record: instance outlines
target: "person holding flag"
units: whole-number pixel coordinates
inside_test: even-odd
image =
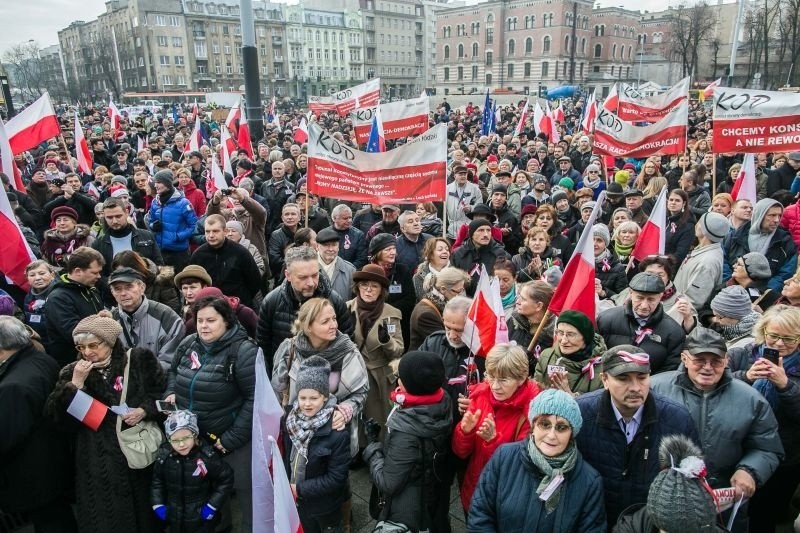
[[[493,274],[494,265],[498,259],[510,259],[511,257],[501,243],[497,242],[492,236],[492,223],[488,218],[476,217],[469,224],[469,238],[453,254],[451,258],[452,265],[462,269],[470,275],[473,281],[467,289],[467,294],[472,297],[480,277],[481,267],[484,267],[489,274]]]

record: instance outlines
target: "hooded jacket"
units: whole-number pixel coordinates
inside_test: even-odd
[[[194,181],[190,179],[187,184],[179,189],[190,203],[196,215],[199,217],[204,215],[206,211],[206,202],[205,195],[197,187]]]

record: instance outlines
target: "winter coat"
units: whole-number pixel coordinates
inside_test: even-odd
[[[206,349],[196,334],[186,337],[179,345],[168,374],[167,388],[164,396],[175,394],[177,408],[190,410],[196,414],[201,436],[206,437],[212,434],[219,438],[227,450],[236,450],[248,444],[251,439],[253,407],[255,388],[255,361],[258,348],[241,327],[237,324]],[[199,363],[199,368],[191,368],[196,365],[195,358]]]
[[[186,186],[179,188],[191,205],[196,215],[200,217],[206,214],[206,203],[207,201],[202,191],[198,189],[194,181],[190,180]]]
[[[608,257],[603,260],[599,260],[595,257],[595,278],[600,280],[602,288],[605,293],[605,298],[609,298],[621,292],[627,287],[628,283],[625,270],[626,268],[619,260],[613,250],[609,249]]]
[[[662,396],[650,393],[645,401],[641,426],[629,445],[612,409],[610,393],[605,390],[599,390],[579,396],[577,400],[583,420],[583,426],[576,439],[579,450],[585,460],[599,472],[603,479],[606,512],[609,524],[613,525],[622,511],[634,503],[642,503],[646,501],[650,485],[660,470],[658,451],[662,437],[675,434],[686,435],[699,444],[696,430],[689,413],[684,406]]]
[[[237,296],[245,306],[252,307],[254,298],[261,288],[261,276],[253,256],[241,245],[225,237],[223,244],[218,247],[213,247],[207,243],[202,245],[192,254],[189,263],[202,266],[209,274],[213,282],[213,286],[218,288],[227,296]]]
[[[44,232],[44,240],[42,241],[40,249],[42,254],[42,258],[55,267],[62,269],[66,268],[67,262],[74,250],[82,246],[91,246],[94,240],[90,234],[90,230],[89,226],[82,224],[78,224],[73,232],[65,236],[54,229],[48,230]]]
[[[673,254],[677,265],[681,265],[688,254],[695,240],[695,222],[694,217],[690,217],[688,221],[684,223],[680,223],[681,214],[668,216],[666,223],[665,250],[665,254]]]
[[[158,266],[151,260],[145,259],[148,266],[148,274],[145,279],[145,296],[149,299],[165,305],[180,315],[181,307],[179,294],[174,282],[174,268],[171,266]]]
[[[424,259],[422,254],[425,243],[431,238],[431,235],[421,233],[415,242],[410,240],[403,234],[397,237],[396,252],[396,262],[405,266],[413,274]]]
[[[768,175],[767,182],[767,196],[770,197],[776,192],[780,190],[790,190],[792,184],[797,172],[792,166],[786,163],[780,167],[766,171]]]
[[[27,292],[24,299],[22,310],[25,316],[24,322],[36,332],[41,338],[43,343],[47,345],[46,312],[46,302],[49,295],[57,282],[55,278],[48,286],[41,291],[36,293],[32,289]]]
[[[144,298],[141,304],[133,313],[129,314],[115,307],[112,312],[113,318],[119,322],[123,330],[119,337],[120,342],[127,348],[136,346],[147,349],[155,354],[165,371],[169,369],[179,343],[184,337],[184,331],[183,322],[175,312],[164,304]],[[131,333],[131,327],[130,320],[132,320],[137,339]],[[139,342],[132,344],[134,340]]]
[[[78,215],[77,223],[85,225],[91,225],[96,219],[94,211],[96,200],[90,195],[79,192],[74,192],[68,200],[64,195],[56,196],[45,205],[43,209],[43,216],[50,221],[51,214],[54,209],[61,206],[66,206],[74,208]]]
[[[294,242],[294,232],[280,223],[280,226],[271,233],[268,244],[268,255],[269,265],[274,279],[278,283],[284,279],[284,274],[285,266],[284,259],[286,248]]]
[[[469,347],[465,345],[459,348],[454,348],[448,343],[445,331],[441,330],[430,334],[419,347],[420,351],[432,352],[438,354],[442,359],[445,369],[445,381],[443,388],[450,397],[454,411],[452,420],[458,420],[461,416],[457,409],[458,394],[467,395],[467,386],[470,379],[467,371],[470,352]],[[482,379],[486,358],[476,357],[471,359],[477,370],[472,380],[476,382]]]
[[[543,351],[553,346],[553,336],[555,328],[556,317],[551,315],[546,324],[541,328],[537,342],[531,349],[528,349],[539,324],[532,325],[527,318],[520,315],[514,310],[507,320],[508,333],[510,342],[515,342],[527,351],[529,362],[529,377],[533,377],[538,359]]]
[[[528,438],[521,441],[500,446],[483,470],[473,497],[467,520],[467,531],[476,533],[500,531],[504,533],[519,533],[533,531],[550,531],[562,533],[606,533],[606,518],[604,509],[602,478],[581,456],[579,451],[574,468],[565,475],[558,504],[553,513],[548,514],[542,501],[535,494],[544,476],[533,463],[528,452]]]
[[[469,509],[471,499],[481,473],[499,445],[524,439],[530,430],[530,423],[527,416],[530,403],[541,390],[533,380],[526,380],[509,399],[502,401],[494,399],[489,383],[483,382],[471,390],[469,412],[482,411],[474,430],[467,434],[462,431],[461,424],[457,424],[453,431],[452,448],[455,456],[468,460],[467,468],[460,489],[461,504],[465,510]],[[487,442],[477,435],[477,429],[490,412],[494,418],[496,434],[492,440]]]
[[[361,269],[367,262],[367,248],[366,237],[364,233],[358,229],[352,226],[346,230],[337,229],[335,226],[331,226],[339,235],[339,249],[338,256],[344,260],[349,262],[357,269]]]
[[[565,367],[570,390],[574,393],[581,394],[604,388],[600,376],[602,368],[601,361],[602,355],[607,349],[605,342],[599,334],[595,333],[590,352],[583,350],[578,354],[574,354],[570,357],[561,355],[560,349],[557,343],[542,352],[537,362],[533,378],[543,389],[551,387],[548,375],[548,366],[553,365]],[[581,360],[574,360],[577,356]]]
[[[239,206],[235,208],[229,208],[223,205],[223,203],[215,204],[213,200],[209,201],[206,214],[221,214],[228,221],[233,220],[241,222],[244,230],[243,237],[249,240],[257,249],[262,256],[266,255],[267,247],[265,232],[267,217],[267,213],[264,207],[252,198],[248,197],[242,199]]]
[[[543,252],[539,256],[542,262],[542,272],[537,272],[531,265],[534,255],[528,246],[519,247],[519,253],[512,257],[512,261],[518,270],[517,281],[521,283],[541,279],[542,273],[552,266],[558,266],[563,269],[564,265],[560,257],[556,254],[556,250],[552,246],[547,246]]]
[[[489,275],[493,275],[495,262],[499,259],[510,259],[510,255],[500,243],[492,239],[488,245],[477,248],[471,238],[470,238],[451,255],[451,265],[461,269],[470,275],[472,279],[470,285],[467,289],[467,295],[471,297],[474,295],[480,276],[480,265],[485,266],[486,270]]]
[[[798,249],[794,242],[790,233],[781,227],[778,227],[771,240],[765,255],[769,262],[772,275],[766,286],[778,294],[782,291],[784,282],[793,276],[797,270]],[[752,222],[746,222],[726,236],[722,242],[722,247],[725,254],[725,261],[723,265],[723,280],[726,281],[731,277],[733,266],[738,258],[750,252],[748,237]]]
[[[641,347],[644,352],[650,355],[650,365],[653,374],[664,371],[676,369],[680,363],[680,357],[686,335],[682,327],[673,319],[664,313],[663,305],[659,304],[656,309],[650,316],[644,326],[640,326],[633,313],[631,301],[627,301],[624,305],[601,312],[597,318],[597,330],[605,340],[606,346],[610,348],[623,344],[631,344]],[[637,342],[637,337],[643,335],[642,341]],[[648,334],[647,329],[653,330]],[[636,332],[642,331],[641,335]]]
[[[153,262],[157,265],[163,265],[164,263],[159,246],[157,245],[153,233],[148,230],[136,228],[129,224],[131,244],[131,249],[136,252],[145,259]],[[108,276],[111,271],[111,266],[114,254],[110,231],[106,231],[94,241],[91,246],[103,255],[105,262],[103,269],[103,275]]]
[[[499,209],[495,209],[490,202],[488,205],[493,214],[496,216],[496,221],[495,226],[501,229],[511,229],[510,233],[503,235],[502,241],[503,245],[508,253],[509,259],[511,254],[517,251],[523,242],[521,233],[519,220],[513,214],[510,210],[507,201]]]
[[[189,202],[180,191],[175,190],[164,206],[161,202],[161,198],[157,196],[153,199],[148,216],[148,228],[153,231],[160,250],[174,252],[187,251],[190,238],[197,220],[197,215]],[[159,231],[155,230],[153,226],[156,221],[160,221],[161,227]]]
[[[454,239],[458,230],[461,225],[470,223],[470,218],[466,216],[464,209],[465,205],[474,208],[478,203],[482,203],[483,198],[480,189],[473,183],[467,182],[464,187],[463,192],[459,193],[459,188],[455,181],[447,185],[445,206],[444,206],[447,223],[447,238]]]
[[[781,219],[780,224],[790,235],[796,247],[800,248],[800,204],[794,203],[784,209]]]
[[[427,215],[421,218],[421,223],[423,232],[434,237],[443,236],[443,227],[442,229],[443,221],[435,214]]]
[[[104,308],[99,292],[95,287],[89,287],[70,279],[65,273],[58,280],[50,293],[46,305],[45,323],[47,335],[46,348],[47,353],[56,359],[62,366],[75,361],[78,355],[74,347],[72,332],[80,321],[90,315],[96,314]]]
[[[401,320],[402,334],[405,346],[409,346],[410,338],[410,318],[416,303],[416,295],[411,272],[406,266],[395,262],[387,276],[390,283],[386,299],[386,303],[396,308],[401,314]]]
[[[159,448],[154,465],[151,493],[151,505],[166,505],[167,520],[173,531],[189,532],[202,531],[211,532],[213,523],[218,520],[203,521],[201,517],[202,507],[208,503],[219,511],[233,490],[234,472],[230,465],[207,443],[200,441],[185,457],[174,451],[171,444],[167,440]]]
[[[357,269],[350,263],[337,256],[332,277],[330,281],[332,290],[344,300],[352,296],[352,289],[353,283],[352,278]],[[320,265],[322,265],[320,260]]]
[[[775,471],[784,456],[784,452],[778,432],[778,425],[769,403],[754,389],[742,381],[733,379],[730,370],[726,368],[721,380],[713,391],[705,392],[695,387],[688,377],[685,367],[681,365],[678,370],[653,377],[651,387],[653,391],[685,406],[689,411],[699,434],[707,469],[707,479],[712,488],[722,488],[730,486],[730,478],[738,468],[744,469],[754,476],[757,487],[761,487]]]
[[[423,297],[415,306],[412,312],[410,320],[410,339],[409,350],[415,350],[424,341],[427,336],[436,331],[444,330],[442,311],[445,303],[440,293],[433,294],[433,290]]]
[[[277,183],[272,178],[262,184],[259,192],[268,204],[265,234],[271,234],[279,225],[281,221],[282,208],[293,194],[293,185],[288,181],[284,179]]]
[[[685,295],[696,310],[702,310],[707,308],[717,288],[722,282],[722,264],[724,260],[724,255],[720,243],[715,243],[695,248],[687,257],[684,263],[679,267],[674,280],[674,285],[677,291]]]
[[[704,214],[708,212],[711,206],[711,199],[708,192],[706,191],[704,187],[698,186],[693,191],[687,191],[689,198],[689,207],[697,221]]]

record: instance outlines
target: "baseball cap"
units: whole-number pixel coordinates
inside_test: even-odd
[[[606,351],[602,357],[602,371],[612,376],[617,376],[629,372],[633,372],[649,374],[651,372],[649,355],[645,353],[637,346],[625,345],[619,345]]]
[[[727,346],[725,341],[721,334],[709,328],[698,326],[687,336],[685,344],[685,349],[692,355],[708,353],[724,358],[727,354]]]

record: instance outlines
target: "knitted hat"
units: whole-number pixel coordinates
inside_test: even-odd
[[[330,395],[330,387],[329,383],[330,369],[330,365],[327,360],[319,356],[314,355],[304,360],[299,368],[296,380],[296,389],[298,392],[304,389],[311,389],[316,391],[326,397]]]
[[[560,200],[567,199],[567,197],[566,193],[560,190],[553,193],[552,198],[553,205],[556,205]]]
[[[707,212],[700,217],[698,224],[703,234],[713,243],[719,243],[727,235],[730,230],[730,224],[727,218],[718,213],[712,212]]]
[[[537,211],[537,206],[533,204],[528,204],[523,206],[522,205],[521,214],[521,218],[524,218],[525,216],[530,214],[534,216]]]
[[[601,223],[597,223],[592,227],[593,235],[594,237],[598,237],[602,238],[606,246],[608,246],[610,242],[610,233],[609,229],[606,225]]]
[[[741,319],[748,315],[752,312],[752,303],[746,289],[739,285],[732,285],[722,289],[710,302],[710,306],[713,311],[724,317],[728,317],[737,319]]]
[[[13,316],[16,308],[16,304],[14,299],[10,295],[6,294],[0,294],[0,316]]]
[[[656,527],[662,531],[676,532],[681,531],[714,531],[717,511],[716,505],[705,480],[706,467],[700,450],[689,438],[682,435],[671,435],[662,438],[659,448],[659,459],[662,469],[651,484],[647,500],[647,509]]]
[[[391,246],[396,246],[397,242],[395,237],[393,235],[386,233],[379,233],[372,238],[370,242],[368,251],[370,256],[376,256],[381,251]]]
[[[169,188],[173,188],[173,181],[174,177],[172,171],[166,169],[160,171],[155,174],[154,179],[154,183],[160,183],[164,185]]]
[[[468,227],[469,231],[468,232],[469,237],[472,238],[475,232],[481,227],[486,226],[490,227],[492,226],[491,222],[482,218],[477,219],[473,219],[470,223]]]
[[[622,168],[623,170],[630,171],[635,171],[635,165],[634,165],[631,163],[625,163]]]
[[[66,216],[71,218],[77,222],[78,218],[77,211],[71,207],[67,206],[59,206],[51,211],[51,222],[55,222],[56,219],[61,216]]]
[[[236,220],[231,220],[227,222],[226,223],[226,229],[233,229],[237,232],[242,235],[244,235],[244,228],[242,223]]]
[[[436,392],[443,384],[445,380],[445,370],[441,356],[435,353],[424,351],[410,351],[401,357],[398,369],[398,373],[403,386],[408,393],[415,395],[427,395]]]
[[[190,411],[186,410],[179,410],[170,413],[165,421],[164,426],[167,437],[170,437],[180,429],[187,429],[193,434],[197,435],[199,433],[199,429],[196,415]]]
[[[489,155],[487,159],[487,163],[494,162],[498,162],[498,159],[496,155],[492,154],[490,155]]]
[[[125,197],[129,197],[130,195],[128,190],[124,187],[118,187],[112,190],[111,191],[110,197],[115,198]]]
[[[607,190],[607,196],[613,197],[615,198],[619,198],[623,196],[623,190],[622,185],[614,181],[608,185]]]
[[[171,158],[173,154],[172,154],[171,150],[163,150],[161,154],[162,159],[163,158],[165,157],[169,157]]]
[[[557,324],[565,323],[573,326],[579,331],[587,345],[591,344],[594,338],[594,334],[595,332],[593,324],[585,314],[579,311],[569,310],[565,310],[558,315]]]
[[[599,172],[601,170],[599,165],[592,163],[586,167],[586,171],[587,175],[590,171]]]
[[[544,415],[556,415],[568,421],[572,428],[572,434],[573,438],[579,433],[582,426],[582,418],[580,410],[577,403],[572,396],[561,390],[557,389],[546,389],[535,397],[529,406],[528,418],[531,423],[538,417]]]
[[[570,178],[566,177],[559,179],[558,185],[568,190],[573,190],[575,185],[573,180]]]
[[[187,265],[183,270],[174,277],[174,283],[179,290],[183,281],[183,280],[192,278],[200,280],[206,285],[212,285],[212,280],[209,274],[202,266],[196,265]]]
[[[766,257],[759,252],[750,252],[742,256],[742,260],[749,278],[756,280],[765,280],[770,279],[772,275],[769,263]]]
[[[545,271],[542,275],[542,279],[550,286],[555,289],[561,279],[563,275],[561,268],[557,265],[553,265]]]
[[[626,187],[630,179],[630,173],[626,170],[619,170],[614,175],[614,182],[620,184],[623,188]]]
[[[108,345],[113,347],[122,331],[122,327],[117,321],[112,318],[98,315],[90,315],[79,322],[73,330],[73,337],[80,334],[89,334],[93,335]]]
[[[492,192],[492,194],[497,193],[501,193],[507,196],[507,188],[505,185],[501,184],[497,184],[493,187]]]

